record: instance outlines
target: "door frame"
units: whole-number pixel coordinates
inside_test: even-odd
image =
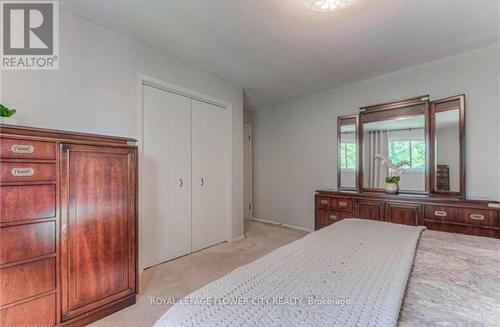
[[[139,216],[139,273],[142,273],[144,269],[143,257],[142,253],[143,249],[143,242],[144,238],[142,234],[143,228],[145,222],[143,218],[141,205],[142,201],[142,195],[140,187],[142,178],[141,163],[144,152],[143,150],[144,130],[144,112],[143,107],[144,101],[143,86],[149,86],[172,93],[187,97],[191,99],[204,102],[218,107],[227,110],[227,118],[228,128],[226,140],[227,161],[225,165],[229,168],[226,173],[226,217],[225,224],[226,234],[225,241],[229,241],[233,239],[233,168],[232,160],[233,156],[232,144],[233,144],[232,104],[226,101],[215,98],[199,92],[166,82],[160,79],[141,73],[137,73],[136,84],[136,126],[138,150],[139,174],[139,192],[138,190],[139,202],[138,208]]]
[[[251,179],[250,186],[251,200],[250,202],[251,206],[250,213],[250,217],[247,219],[249,220],[253,219],[253,211],[254,207],[253,202],[253,126],[250,124],[244,123],[243,126],[243,133],[245,133],[245,127],[249,128],[250,129],[251,141],[252,145],[250,150],[251,170]],[[245,184],[245,171],[244,169],[244,184]],[[244,186],[244,195],[245,193],[246,185],[245,185]],[[245,146],[244,144],[243,149],[245,152]],[[245,208],[246,211],[249,208]],[[245,164],[245,159],[244,161],[244,166]],[[243,204],[246,205],[245,203]],[[245,198],[244,201],[245,202]]]

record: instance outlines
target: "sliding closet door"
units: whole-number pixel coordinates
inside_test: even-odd
[[[191,252],[191,99],[152,87],[144,86],[144,90],[143,153],[141,162],[142,226],[144,267],[148,267]]]
[[[193,180],[192,207],[192,246],[194,251],[226,241],[226,215],[227,157],[228,114],[227,110],[205,103],[193,100],[192,105],[192,176]]]

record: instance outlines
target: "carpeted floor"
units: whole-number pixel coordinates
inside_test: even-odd
[[[306,232],[279,226],[251,221],[245,223],[245,229],[246,239],[234,242],[220,244],[148,269],[140,277],[140,292],[136,304],[98,321],[91,325],[95,327],[113,326],[132,326],[136,327],[145,326],[152,326],[155,322],[170,306],[166,304],[151,304],[151,298],[178,298],[186,296],[191,292],[227,274],[238,267],[251,262],[275,249],[298,239],[307,234]]]

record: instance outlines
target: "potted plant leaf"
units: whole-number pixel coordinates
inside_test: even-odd
[[[17,120],[15,116],[14,118],[14,114],[16,113],[16,110],[15,109],[11,109],[6,106],[2,104],[0,104],[0,123],[5,124],[10,124],[14,125],[17,124]]]
[[[391,194],[395,194],[399,193],[399,183],[401,179],[401,176],[404,172],[406,167],[409,167],[409,162],[404,160],[396,164],[393,163],[390,159],[385,156],[381,154],[377,154],[375,158],[382,161],[383,164],[387,167],[388,171],[388,175],[385,179],[386,184],[385,187],[385,192]]]

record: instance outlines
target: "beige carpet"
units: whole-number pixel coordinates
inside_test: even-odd
[[[177,298],[186,296],[191,292],[227,274],[238,267],[251,262],[275,249],[298,239],[307,234],[306,232],[273,225],[253,222],[245,222],[245,229],[246,239],[234,242],[220,244],[148,269],[140,277],[140,292],[136,304],[94,323],[90,326],[132,326],[136,327],[143,326],[152,326],[156,321],[170,306],[162,305],[151,304],[151,298]]]

